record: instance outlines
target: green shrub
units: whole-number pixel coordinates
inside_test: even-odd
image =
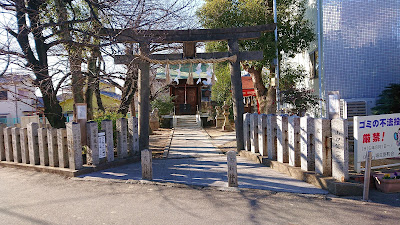
[[[113,131],[114,147],[116,147],[117,132],[116,129],[116,120],[124,117],[123,114],[118,113],[115,111],[107,111],[105,112],[99,111],[95,112],[94,111],[93,119],[96,123],[97,121],[99,132],[101,129],[101,121],[106,120],[111,120],[113,125]]]
[[[172,112],[174,107],[174,103],[173,101],[174,97],[163,95],[165,96],[160,96],[151,102],[151,105],[153,109],[156,108],[158,109],[159,115],[168,115]]]
[[[379,96],[378,101],[377,99],[376,105],[372,110],[373,114],[385,114],[400,113],[400,84],[389,84],[389,86],[385,88]]]

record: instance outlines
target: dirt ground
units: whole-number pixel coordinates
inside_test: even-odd
[[[170,144],[170,135],[172,131],[172,129],[163,128],[159,128],[158,130],[153,131],[149,138],[149,146],[151,151],[152,149],[153,157],[158,158],[163,156],[164,150],[166,147],[166,146]]]
[[[205,127],[207,128],[204,128],[211,138],[216,138],[220,136],[226,135],[226,132],[221,130],[221,128],[209,127]],[[232,141],[221,145],[216,145],[221,151],[225,153],[232,150],[236,151],[236,141]],[[214,141],[213,144],[215,145]]]

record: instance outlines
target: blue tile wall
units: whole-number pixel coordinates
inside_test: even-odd
[[[400,0],[322,0],[323,14],[323,21],[324,83],[326,93],[330,91],[339,91],[342,98],[376,98],[389,83],[400,83]]]

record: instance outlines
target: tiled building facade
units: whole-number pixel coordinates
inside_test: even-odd
[[[328,94],[332,92],[339,93],[340,99],[376,99],[386,86],[392,83],[400,83],[400,0],[308,0],[306,16],[315,27],[316,42],[311,43],[308,51],[298,55],[293,61],[304,66],[310,72],[311,78],[307,82],[323,100],[320,115],[324,117],[329,115]],[[315,71],[313,73],[313,60],[315,60],[314,67]],[[368,105],[369,109],[374,105]]]
[[[334,91],[339,91],[340,97],[345,99],[354,98],[376,98],[389,83],[400,83],[400,0],[322,0],[322,24],[323,68],[325,92]]]

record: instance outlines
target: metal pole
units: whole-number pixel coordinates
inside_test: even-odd
[[[366,162],[364,174],[364,182],[363,197],[362,201],[368,201],[369,197],[369,193],[370,177],[371,168],[372,152],[370,151],[367,152],[367,157]]]
[[[278,40],[278,35],[277,16],[277,5],[276,0],[273,0],[273,8],[274,18],[274,22],[276,25],[275,32],[274,30],[275,35],[276,51],[276,63],[275,72],[275,76],[276,82],[275,80],[276,88],[276,95],[277,111],[279,112],[281,107],[280,104],[280,99],[279,80],[279,59]]]
[[[322,26],[322,0],[317,0],[317,23],[318,53],[318,70],[319,90],[319,101],[320,117],[322,118],[324,117],[323,113],[323,109],[322,105],[323,101],[322,100],[323,96],[322,87],[322,77],[323,69],[322,71],[323,65],[323,53],[322,40],[323,36],[322,31],[323,33]],[[325,116],[326,117],[327,113]]]

